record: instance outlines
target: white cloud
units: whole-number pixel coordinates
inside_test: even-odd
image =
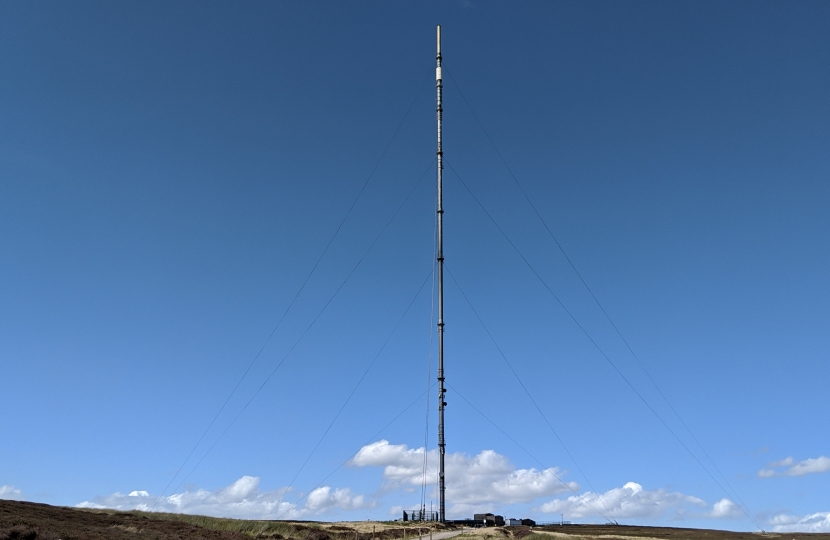
[[[23,496],[22,491],[16,488],[12,485],[2,485],[0,488],[0,499],[9,500],[22,500]]]
[[[788,457],[780,461],[769,463],[766,468],[759,470],[757,474],[759,477],[766,478],[776,476],[800,476],[830,471],[830,458],[823,456],[816,458],[809,458],[797,463],[792,457]],[[786,468],[786,470],[780,471],[774,469]]]
[[[384,467],[384,478],[400,481],[412,480],[412,477],[423,474],[423,457],[424,448],[410,449],[404,444],[392,445],[385,439],[362,447],[351,461],[352,465],[359,467]],[[433,449],[428,457],[433,466],[437,459],[437,452]],[[418,477],[415,483],[419,484],[422,477]]]
[[[784,459],[776,462],[772,462],[767,466],[772,467],[784,467],[792,465],[794,462],[794,458],[792,457],[788,457]]]
[[[270,491],[259,491],[260,478],[251,476],[244,476],[227,486],[212,492],[204,489],[190,490],[161,498],[150,495],[147,491],[137,490],[125,495],[117,492],[111,495],[82,502],[76,506],[83,508],[110,508],[122,510],[138,510],[195,514],[225,517],[248,518],[275,518],[295,519],[317,516],[339,510],[353,510],[367,506],[363,496],[354,494],[348,489],[333,489],[329,486],[324,486],[311,491],[300,505],[283,500],[288,490],[284,488]]]
[[[786,474],[790,476],[800,476],[808,474],[819,473],[830,471],[830,458],[821,455],[820,457],[807,459],[792,465]]]
[[[445,455],[445,463],[447,483],[447,499],[454,504],[447,512],[452,515],[467,515],[473,511],[493,509],[498,504],[504,505],[532,501],[539,498],[579,489],[579,485],[571,481],[567,486],[558,479],[562,474],[558,468],[538,469],[517,469],[506,457],[491,450],[485,450],[474,456],[461,453],[453,453]],[[410,449],[405,444],[393,445],[384,439],[363,447],[350,462],[353,467],[383,467],[383,476],[387,482],[387,489],[420,487],[423,481],[424,448]],[[433,487],[437,482],[438,450],[430,450],[427,455],[428,461],[426,482]]]
[[[661,489],[655,490],[644,490],[641,485],[634,482],[629,482],[620,488],[614,488],[600,495],[593,492],[587,492],[581,496],[572,496],[565,499],[555,499],[544,504],[539,508],[543,513],[562,514],[575,518],[599,517],[603,513],[616,519],[639,518],[657,518],[671,512],[674,517],[682,517],[691,509],[701,509],[706,507],[706,503],[699,498],[676,492],[669,492]]]
[[[728,519],[742,517],[744,513],[738,505],[729,499],[724,498],[714,504],[712,510],[707,515],[708,517],[720,519]]]
[[[778,532],[807,532],[811,533],[830,532],[830,512],[819,512],[801,517],[783,514],[774,517],[769,521],[773,526],[773,531]]]
[[[328,486],[324,486],[313,490],[308,496],[306,500],[304,510],[315,515],[325,512],[333,508],[339,508],[345,510],[353,510],[365,507],[363,495],[353,496],[349,488],[336,489],[332,492],[332,488]]]
[[[579,496],[572,496],[565,499],[555,499],[544,504],[538,509],[544,513],[563,514],[578,519],[596,517],[619,519],[638,518],[658,518],[668,515],[675,520],[687,517],[725,519],[742,518],[743,512],[737,504],[725,498],[715,503],[709,511],[702,510],[708,505],[699,498],[677,492],[669,492],[663,489],[653,490],[645,490],[639,483],[629,482],[620,488],[614,488],[602,494],[587,492]]]

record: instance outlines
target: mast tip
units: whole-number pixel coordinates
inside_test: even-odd
[[[441,52],[441,26],[439,23],[437,26],[437,52],[440,56]]]

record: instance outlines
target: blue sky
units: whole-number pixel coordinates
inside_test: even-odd
[[[451,274],[446,286],[447,451],[450,518],[482,510],[543,520],[604,521],[741,529],[830,530],[826,381],[830,312],[830,201],[829,8],[826,3],[430,2],[426,3],[3,3],[0,10],[0,334],[0,496],[63,505],[141,507],[248,517],[382,520],[420,502],[430,357],[434,218],[434,24],[444,28],[445,90],[445,253]],[[656,390],[559,251],[508,172],[506,163],[660,390]],[[561,307],[467,191],[464,183],[602,351],[605,358]],[[462,296],[462,290],[564,445],[557,440]],[[360,193],[360,197],[279,328],[269,336]],[[435,391],[431,390],[427,449],[435,448]],[[357,389],[312,455],[311,451],[360,381]],[[436,500],[429,473],[426,501]]]

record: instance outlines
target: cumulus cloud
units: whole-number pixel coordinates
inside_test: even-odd
[[[830,458],[823,456],[816,458],[810,458],[797,462],[792,457],[788,457],[780,461],[769,463],[766,468],[759,470],[757,474],[759,477],[766,478],[776,476],[800,476],[830,471]]]
[[[580,486],[573,481],[566,485],[558,479],[562,474],[558,468],[536,469],[517,469],[506,457],[491,450],[485,450],[474,456],[458,452],[445,455],[447,486],[447,499],[454,504],[447,512],[454,515],[465,515],[473,511],[492,509],[497,503],[502,505],[533,501],[540,497],[546,497],[573,490],[578,491]],[[362,447],[350,463],[356,467],[383,467],[383,476],[389,489],[421,486],[424,479],[424,448],[411,449],[404,444],[394,445],[382,440]],[[428,464],[426,478],[428,485],[436,485],[438,476],[437,469],[438,455],[437,450],[430,450],[426,455]]]
[[[240,518],[259,519],[269,517],[274,518],[297,519],[317,516],[339,510],[352,510],[368,506],[362,495],[354,495],[348,488],[340,489],[333,489],[329,486],[320,487],[309,493],[301,505],[284,500],[288,490],[284,488],[263,492],[259,488],[260,478],[245,475],[231,484],[215,491],[209,491],[204,489],[190,490],[164,497],[160,499],[143,490],[135,490],[126,495],[118,493],[82,502],[76,506],[83,508],[109,508],[121,510],[135,510],[181,513]]]
[[[670,492],[662,489],[654,490],[646,490],[637,482],[629,482],[620,488],[614,488],[602,494],[598,494],[590,491],[578,496],[572,496],[565,499],[555,499],[542,505],[539,510],[545,513],[564,514],[578,519],[596,517],[619,519],[638,518],[658,518],[666,516],[676,519],[682,519],[686,517],[725,519],[731,519],[744,516],[741,508],[731,500],[724,498],[717,502],[707,511],[707,504],[699,498],[677,492]]]
[[[12,485],[2,485],[0,488],[0,499],[9,500],[22,500],[23,496],[22,491],[16,488]]]
[[[629,482],[619,488],[614,488],[602,494],[587,492],[579,496],[572,496],[565,499],[555,499],[542,505],[539,510],[545,513],[562,514],[576,518],[600,517],[603,513],[615,519],[640,518],[657,518],[667,515],[674,518],[682,518],[688,515],[715,518],[734,518],[740,510],[732,501],[725,499],[715,503],[711,511],[705,512],[706,503],[699,498],[677,492],[670,492],[662,489],[654,490],[645,490],[641,485],[634,482]]]
[[[332,490],[331,486],[324,486],[314,490],[308,495],[303,510],[315,515],[323,513],[333,508],[339,508],[345,510],[353,510],[365,507],[363,495],[354,496],[349,488],[345,488]]]
[[[707,515],[707,517],[722,519],[726,519],[737,518],[743,516],[743,512],[737,504],[729,499],[725,498],[713,504],[712,510]]]
[[[785,514],[781,514],[773,517],[770,521],[774,532],[804,532],[813,533],[830,532],[830,512],[819,512],[803,516],[794,516]]]

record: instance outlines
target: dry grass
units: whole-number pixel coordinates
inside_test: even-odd
[[[182,522],[209,530],[240,533],[255,538],[263,538],[301,540],[324,540],[313,537],[312,533],[320,529],[319,525],[315,524],[299,525],[287,522],[229,519],[195,515],[142,512],[129,512],[153,520]]]
[[[428,534],[429,530],[444,527],[436,523],[430,524],[421,524],[393,522],[378,522],[374,521],[326,523],[318,522],[299,522],[256,520],[242,520],[182,514],[152,513],[135,511],[129,513],[156,520],[183,522],[209,530],[237,533],[259,539],[290,540],[399,540],[416,538],[420,534]]]

